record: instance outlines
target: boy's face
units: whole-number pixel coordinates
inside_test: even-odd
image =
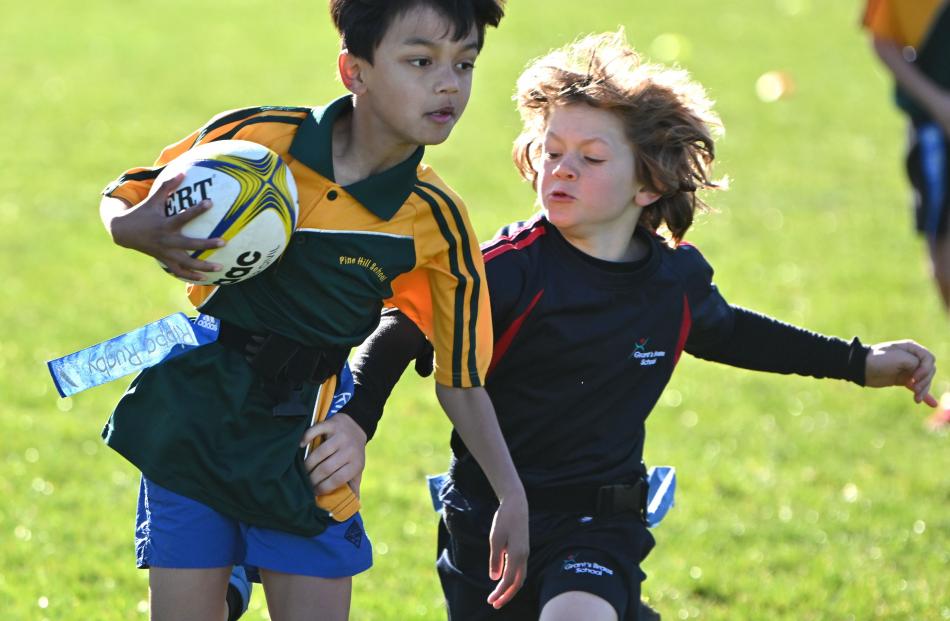
[[[651,196],[639,188],[634,171],[634,151],[626,137],[622,122],[614,113],[584,104],[553,106],[549,112],[537,169],[539,173],[537,183],[539,198],[550,222],[562,230],[580,235],[596,234],[624,223],[636,225],[644,204]]]
[[[357,108],[364,105],[377,124],[376,131],[389,133],[398,142],[417,145],[434,145],[445,141],[467,105],[471,91],[474,62],[478,54],[478,42],[476,29],[459,41],[452,41],[452,23],[430,7],[421,6],[395,18],[375,51],[373,65],[359,58],[359,81],[350,88],[357,96]]]

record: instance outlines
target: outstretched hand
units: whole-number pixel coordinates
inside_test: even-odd
[[[166,201],[182,182],[184,175],[180,174],[163,183],[159,188],[142,202],[114,218],[110,228],[114,242],[121,246],[136,250],[153,257],[163,264],[169,272],[180,278],[195,281],[203,280],[206,272],[217,272],[223,268],[219,264],[195,259],[190,256],[193,251],[221,247],[226,244],[221,238],[201,239],[182,235],[181,230],[184,225],[208,210],[212,206],[209,200],[202,201],[197,205],[172,216],[166,216],[164,212]]]
[[[490,549],[489,568],[489,578],[499,581],[486,601],[497,610],[509,602],[519,591],[526,577],[529,552],[528,509],[526,498],[521,494],[502,501],[495,514],[489,538]]]
[[[936,370],[934,356],[929,350],[911,340],[904,340],[873,344],[866,359],[865,376],[865,384],[870,387],[904,386],[913,392],[915,402],[919,403],[923,402],[932,407],[937,407],[937,401],[930,393],[930,386]]]

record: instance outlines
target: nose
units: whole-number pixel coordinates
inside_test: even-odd
[[[577,172],[569,160],[569,158],[565,156],[561,160],[557,162],[552,172],[555,177],[568,180],[575,180],[577,177]]]
[[[460,88],[460,80],[453,67],[449,66],[439,73],[436,83],[435,89],[438,94],[454,94],[459,92]]]

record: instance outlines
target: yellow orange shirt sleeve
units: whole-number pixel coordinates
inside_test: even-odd
[[[393,284],[394,296],[387,301],[387,305],[398,307],[414,321],[432,342],[435,352],[435,379],[440,384],[456,387],[483,386],[492,353],[492,329],[490,307],[483,260],[466,211],[457,197],[435,184],[423,183],[420,192],[425,209],[431,210],[431,217],[421,218],[415,234],[419,257],[426,257],[417,269],[396,279]]]
[[[915,47],[919,46],[927,36],[936,17],[947,0],[867,0],[863,21],[863,26],[876,37],[896,42],[898,45]]]
[[[899,25],[894,16],[893,10],[888,0],[868,0],[864,13],[863,24],[874,36],[898,42],[903,42],[904,38],[899,30]]]

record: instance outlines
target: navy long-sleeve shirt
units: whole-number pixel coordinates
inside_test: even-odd
[[[570,245],[548,221],[542,217],[509,226],[483,246],[495,337],[494,353],[486,384],[515,465],[527,489],[568,485],[600,485],[631,482],[644,473],[642,461],[646,419],[666,386],[683,351],[702,358],[750,369],[845,379],[863,385],[866,348],[856,339],[850,343],[804,330],[728,304],[713,283],[713,270],[696,248],[685,243],[671,249],[661,238],[641,229],[636,232],[650,249],[645,259],[634,263],[612,263],[592,258]],[[347,412],[372,436],[390,391],[412,358],[426,359],[426,339],[409,318],[398,312],[389,312],[352,364],[358,387]],[[452,474],[455,485],[469,497],[493,498],[488,482],[457,434],[452,433]]]

